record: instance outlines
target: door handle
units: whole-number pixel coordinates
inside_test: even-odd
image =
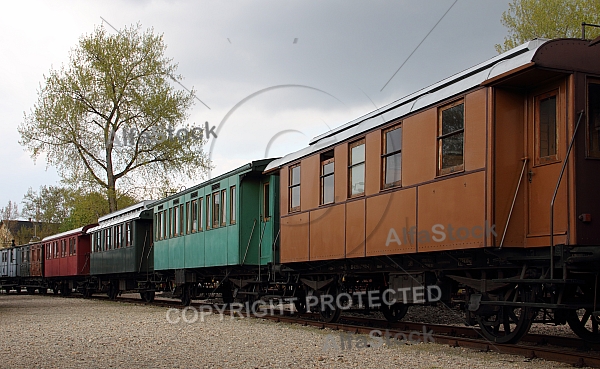
[[[528,180],[530,184],[532,181],[532,176],[535,174],[531,169],[528,173]]]

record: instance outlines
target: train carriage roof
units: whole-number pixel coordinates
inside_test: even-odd
[[[137,219],[143,216],[143,213],[149,209],[148,205],[154,201],[151,200],[145,200],[138,203],[112,213],[106,215],[99,218],[98,221],[99,224],[95,227],[90,229],[89,232],[93,232],[102,229],[124,222],[132,220]]]
[[[75,235],[80,235],[85,234],[93,227],[97,225],[98,224],[92,224],[90,225],[86,225],[86,226],[71,230],[56,234],[48,236],[42,239],[41,242],[45,242],[57,239],[59,239]]]
[[[213,178],[212,178],[179,192],[166,197],[159,200],[153,201],[149,204],[149,208],[151,208],[174,199],[178,198],[184,194],[195,191],[211,184],[219,182],[224,179],[236,175],[241,175],[250,172],[256,171],[262,173],[268,163],[269,163],[277,159],[269,158],[253,161]]]
[[[287,155],[270,163],[264,172],[270,172],[284,165],[321,150],[332,146],[368,131],[381,125],[412,113],[479,86],[486,81],[500,76],[510,71],[528,66],[533,64],[533,59],[538,48],[550,40],[544,39],[535,39],[503,53],[495,57],[434,84],[404,97],[314,138],[309,142],[309,146],[296,152]]]

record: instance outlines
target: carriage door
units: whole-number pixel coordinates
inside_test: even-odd
[[[528,113],[528,158],[526,182],[528,186],[528,205],[527,246],[542,246],[549,245],[550,225],[550,205],[566,150],[566,118],[564,89],[562,84],[553,89],[547,89],[530,95]],[[554,235],[565,235],[567,228],[567,175],[566,170],[554,204]],[[555,238],[555,243],[562,243],[566,241],[564,237]]]

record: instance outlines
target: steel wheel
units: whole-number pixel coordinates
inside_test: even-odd
[[[330,306],[330,304],[325,304],[319,303],[320,314],[321,320],[327,323],[332,323],[336,322],[339,318],[341,313],[341,309],[336,305],[337,289],[336,287],[330,287],[326,294],[333,296],[333,301]]]
[[[516,343],[521,337],[527,333],[532,323],[536,313],[534,309],[527,307],[501,306],[486,305],[479,308],[483,311],[478,312],[477,319],[478,323],[485,338],[493,342],[505,344]],[[531,292],[517,286],[506,291],[501,297],[500,301],[528,302],[533,301]]]
[[[592,343],[600,343],[599,323],[592,317],[592,310],[588,309],[580,309],[578,310],[571,310],[567,311],[566,320],[572,330],[576,335],[585,340]]]
[[[108,296],[110,300],[116,300],[117,296],[118,296],[119,290],[115,283],[111,283],[109,286],[108,292]]]
[[[408,310],[409,306],[406,304],[401,303],[397,303],[392,305],[382,304],[381,311],[387,321],[392,322],[397,322],[401,320],[406,314]]]
[[[181,304],[184,306],[190,306],[192,301],[191,291],[190,290],[190,286],[188,285],[183,285],[182,287]]]
[[[139,293],[143,301],[149,303],[153,302],[155,298],[155,291],[144,291]]]

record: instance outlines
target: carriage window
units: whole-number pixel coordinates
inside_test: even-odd
[[[125,230],[126,242],[125,246],[127,247],[132,246],[132,237],[131,222],[127,222],[126,224],[125,222]]]
[[[236,188],[237,187],[233,186],[230,189],[230,224],[235,224],[236,222]]]
[[[600,158],[600,82],[596,83],[590,83],[588,86],[588,157]]]
[[[227,207],[226,205],[227,201],[226,200],[227,196],[227,192],[226,190],[222,190],[221,193],[221,226],[225,226],[226,224],[226,213]]]
[[[200,198],[198,201],[198,230],[201,231],[203,230],[204,225],[204,221],[203,202],[203,198]]]
[[[106,231],[106,249],[108,250],[112,250],[113,247],[112,242],[112,235],[111,228],[107,228]]]
[[[365,169],[365,140],[364,138],[360,140],[349,144],[349,166],[348,173],[349,195],[350,197],[364,195]]]
[[[444,107],[439,110],[438,125],[438,153],[439,157],[438,164],[438,174],[442,175],[464,170],[464,104],[461,100],[448,106]]]
[[[334,152],[330,151],[325,153],[321,154],[321,204],[328,204],[334,202],[334,164],[335,166],[334,157]]]
[[[180,231],[179,211],[179,206],[175,206],[173,209],[173,218],[172,223],[173,221],[172,228],[173,228],[172,233],[173,236],[178,236]]]
[[[123,237],[122,224],[120,224],[115,227],[115,240],[116,248],[121,248],[123,245]]]
[[[155,238],[158,240],[162,239],[161,238],[162,222],[162,212],[158,212],[160,213],[155,213]]]
[[[167,210],[164,210],[161,215],[162,222],[161,239],[164,239],[168,237],[168,221]]]
[[[185,226],[184,219],[184,204],[181,204],[179,207],[179,225],[178,223],[179,229],[179,235],[183,235],[184,233],[184,224]]]
[[[209,195],[206,195],[205,205],[206,223],[206,229],[209,230],[211,222],[210,221],[210,206],[211,202],[210,201],[211,197],[210,193]]]
[[[268,221],[270,217],[270,197],[269,184],[268,182],[263,184],[263,205],[264,221]]]
[[[289,211],[296,211],[300,210],[300,176],[301,178],[300,163],[289,168],[289,185],[288,189],[289,207]]]
[[[219,217],[221,212],[220,205],[220,197],[218,192],[215,192],[212,196],[213,201],[212,204],[213,216],[212,214],[213,224],[213,228],[215,228],[219,227],[220,221]]]
[[[191,232],[194,233],[198,231],[198,209],[197,200],[192,200],[191,203],[190,207],[191,206],[190,210],[191,212],[190,216],[191,228]]]
[[[402,155],[402,129],[401,125],[398,125],[383,131],[382,175],[383,181],[383,189],[401,185]]]
[[[557,93],[554,91],[537,97],[537,126],[538,140],[538,158],[540,163],[549,161],[553,161],[557,159],[557,145],[558,141],[557,128]]]
[[[192,230],[192,215],[190,212],[190,202],[188,202],[187,201],[185,210],[186,220],[186,234],[190,234]]]

